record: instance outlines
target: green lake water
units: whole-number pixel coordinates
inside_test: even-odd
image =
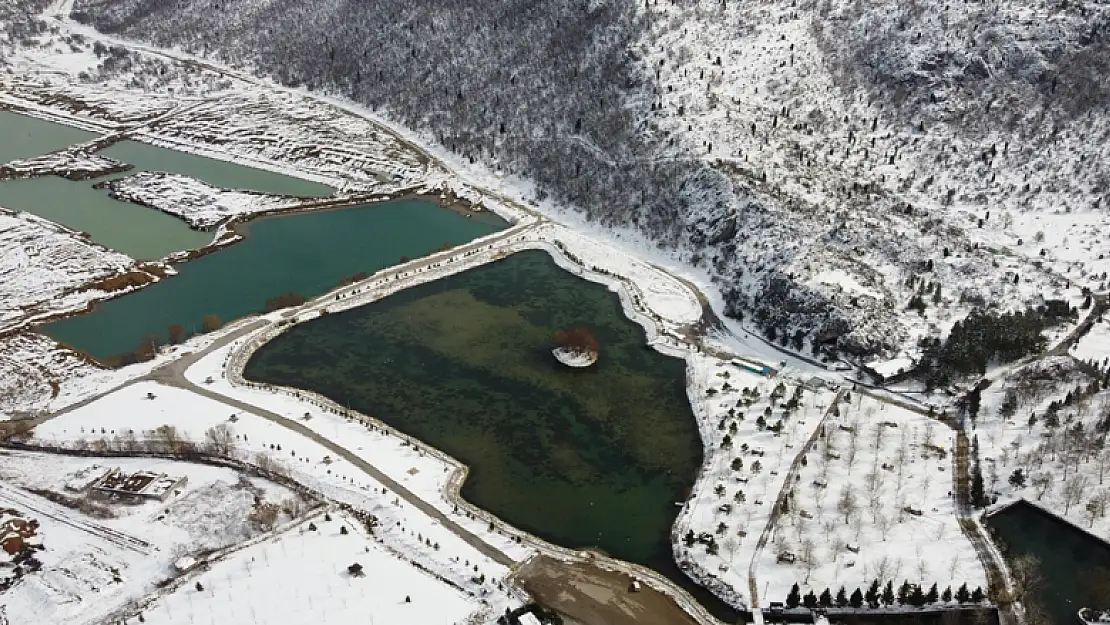
[[[0,181],[0,206],[37,215],[75,230],[88,233],[95,242],[139,260],[153,260],[162,258],[174,252],[201,248],[213,241],[214,233],[193,230],[183,221],[173,216],[141,205],[113,200],[105,191],[94,189],[92,185],[97,181],[71,181],[55,175],[32,178]]]
[[[398,263],[401,256],[420,257],[447,243],[459,245],[504,227],[487,219],[469,218],[426,201],[401,201],[377,205],[263,218],[250,224],[249,237],[235,245],[176,266],[177,275],[127,295],[100,303],[93,312],[54,322],[39,329],[57,340],[100,359],[135,350],[146,335],[156,332],[165,338],[168,324],[180,324],[188,330],[199,328],[205,315],[214,314],[225,322],[263,310],[266,299],[294,291],[310,298],[334,288],[341,280],[358,272],[370,273]]]
[[[96,137],[95,133],[7,111],[0,110],[0,165],[16,160],[40,155],[67,147],[73,144],[90,140]]]
[[[216,187],[231,189],[249,190],[266,193],[307,197],[325,197],[333,194],[333,189],[326,185],[260,169],[245,166],[134,141],[121,141],[99,152],[105,156],[135,165],[141,170],[171,172],[196,178]]]
[[[671,526],[693,483],[702,458],[701,442],[685,391],[685,363],[647,348],[644,330],[624,316],[617,297],[605,287],[579,279],[558,267],[546,253],[534,250],[393,295],[382,301],[301,324],[262,347],[246,365],[248,379],[313,390],[379,419],[454,456],[472,468],[461,493],[469,501],[512,524],[557,544],[573,548],[597,547],[618,558],[656,568],[723,613],[735,614],[687,579],[674,564],[669,538]],[[570,369],[558,363],[550,352],[555,331],[578,325],[591,327],[601,344],[600,361],[588,369]]]
[[[96,182],[144,171],[166,171],[190,176],[219,187],[310,197],[328,196],[333,190],[325,185],[292,177],[132,141],[123,141],[101,151],[104,155],[134,165],[135,169],[123,174],[86,181],[73,181],[54,176],[0,181],[0,206],[37,215],[75,230],[88,233],[95,242],[140,260],[154,260],[182,250],[200,249],[212,241],[213,234],[191,229],[183,220],[150,208],[111,199],[105,191],[92,188]],[[43,154],[94,138],[95,134],[13,113],[0,111],[0,163]]]
[[[1099,566],[1110,571],[1110,545],[1029,504],[1019,503],[988,518],[987,525],[1000,542],[1007,559],[1030,554],[1040,559],[1042,582],[1036,600],[1044,607],[1050,622],[1056,625],[1070,625],[1077,622],[1076,613],[1083,607],[1109,609],[1110,604],[1099,605],[1091,590],[1091,583],[1100,576],[1095,574]]]

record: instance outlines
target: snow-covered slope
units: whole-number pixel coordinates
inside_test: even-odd
[[[76,0],[74,16],[107,32],[191,50],[298,85],[338,93],[365,104],[470,160],[536,185],[535,199],[580,209],[602,223],[639,228],[688,263],[716,275],[730,310],[804,349],[822,342],[849,351],[913,352],[917,337],[940,334],[973,306],[1017,307],[1072,286],[1103,287],[1108,243],[1092,234],[1106,227],[1106,93],[1098,70],[1104,64],[1106,8],[1096,3],[1001,2],[988,5],[846,0],[768,4],[746,1],[540,3],[476,2],[427,3],[272,0],[231,0],[214,12],[206,2]],[[910,299],[924,293],[925,313],[905,314]],[[1054,239],[1078,216],[1087,228]]]

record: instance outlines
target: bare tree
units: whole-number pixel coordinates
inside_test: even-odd
[[[814,541],[807,537],[801,543],[800,558],[803,564],[805,571],[805,582],[808,583],[813,570],[816,566],[816,550]]]
[[[845,524],[848,524],[852,515],[857,511],[857,502],[853,491],[850,484],[846,484],[843,488],[837,503],[837,507],[838,513],[844,516]]]
[[[1034,475],[1031,481],[1032,485],[1037,489],[1037,495],[1036,499],[1039,501],[1044,497],[1051,488],[1053,482],[1051,472],[1047,471],[1043,471]]]
[[[1036,592],[1040,587],[1042,580],[1040,569],[1040,560],[1034,555],[1023,555],[1014,559],[1011,564],[1011,573],[1013,584],[1013,599],[1023,603],[1028,596]]]
[[[205,450],[210,454],[221,457],[231,457],[235,447],[235,436],[233,430],[225,423],[221,423],[206,430],[205,435]]]
[[[878,530],[884,542],[887,540],[888,533],[892,526],[892,523],[890,519],[880,511],[875,511],[873,515],[873,521],[875,526]]]
[[[1068,514],[1070,507],[1080,501],[1087,486],[1088,478],[1083,475],[1074,475],[1064,486],[1062,492],[1063,499],[1065,506],[1064,515]]]
[[[1103,446],[1096,454],[1095,459],[1098,472],[1099,485],[1103,484],[1105,476],[1110,469],[1110,447]]]
[[[160,446],[165,453],[175,454],[180,453],[184,446],[185,440],[179,433],[175,427],[169,424],[160,426],[154,430],[154,442]]]

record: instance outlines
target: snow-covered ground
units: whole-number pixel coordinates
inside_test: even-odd
[[[1085,337],[1082,349],[1092,350],[1096,367],[1063,356],[1029,364],[1015,370],[983,391],[980,411],[969,434],[978,445],[985,491],[997,495],[996,508],[1020,498],[1030,501],[1105,539],[1110,539],[1110,454],[1104,445],[1110,426],[1110,371],[1106,359],[1110,354],[1103,334]]]
[[[303,202],[302,199],[254,192],[222,189],[184,175],[160,172],[144,172],[106,183],[109,194],[116,199],[141,204],[181,218],[194,228],[209,229],[231,217],[242,216],[294,207]]]
[[[170,592],[157,595],[141,609],[145,622],[156,625],[222,623],[247,625],[313,623],[324,625],[345,625],[355,623],[408,623],[433,625],[461,623],[473,615],[483,622],[491,620],[490,609],[466,594],[384,550],[355,518],[336,512],[327,521],[320,515],[273,537],[234,552],[194,574]],[[356,564],[362,567],[359,576],[348,573],[348,567]]]
[[[1069,354],[1078,360],[1104,364],[1106,359],[1110,357],[1110,318],[1104,317],[1094,323],[1090,331],[1073,346]]]
[[[750,605],[749,566],[757,552],[759,539],[771,517],[777,496],[788,478],[791,465],[819,426],[835,394],[829,390],[805,390],[793,381],[759,376],[726,361],[706,356],[691,356],[688,367],[690,394],[706,451],[703,468],[692,495],[680,513],[672,534],[677,559],[688,563],[690,574],[736,605]],[[782,405],[797,396],[797,406],[788,410]],[[771,430],[781,422],[781,432]]]
[[[233,470],[155,459],[112,459],[78,458],[5,451],[0,469],[0,506],[14,508],[41,523],[39,531],[44,549],[35,555],[44,564],[41,571],[28,574],[4,594],[3,613],[11,624],[44,623],[66,624],[94,622],[155,589],[156,583],[174,576],[171,564],[183,555],[230,546],[264,531],[247,520],[257,502],[271,502],[288,510],[304,509],[303,501],[285,488],[256,479],[245,479]],[[126,471],[150,471],[189,479],[168,500],[131,504],[87,500],[83,495],[68,491],[65,486],[86,482],[113,466]],[[30,493],[24,487],[63,494],[90,514]],[[276,523],[291,518],[280,511]]]
[[[0,330],[15,325],[32,315],[50,310],[75,308],[105,294],[95,290],[80,291],[80,287],[108,275],[125,272],[133,267],[134,261],[126,256],[82,240],[69,231],[43,219],[24,213],[12,214],[0,211]]]
[[[139,441],[160,439],[154,430],[164,425],[173,426],[180,437],[204,446],[210,429],[220,426],[228,428],[233,438],[229,453],[250,463],[274,467],[315,491],[376,515],[382,526],[381,536],[390,547],[478,595],[494,593],[493,584],[507,573],[507,569],[490,560],[440,524],[382,486],[361,470],[316,442],[267,419],[192,392],[153,382],[139,382],[114,392],[36,427],[33,438],[45,444],[117,449],[133,434]],[[299,422],[361,457],[411,491],[445,511],[452,511],[441,495],[448,469],[441,459],[419,452],[403,439],[374,432],[292,397],[244,389],[230,396]],[[490,543],[523,558],[528,552],[475,518],[471,528],[479,536],[492,535]],[[489,580],[479,584],[472,582],[474,567]],[[227,388],[214,382],[209,388],[222,394]],[[219,350],[207,358],[223,358]],[[201,385],[208,376],[201,367]]]
[[[784,600],[793,583],[818,595],[827,587],[833,595],[843,585],[850,595],[856,586],[865,592],[872,579],[898,587],[904,580],[927,589],[934,583],[954,590],[962,584],[986,589],[986,576],[971,545],[960,529],[956,515],[952,475],[955,431],[920,414],[859,394],[849,394],[823,425],[824,430],[799,466],[786,513],[778,518],[771,538],[754,564],[760,592],[766,601]],[[778,563],[780,555],[788,553],[796,557],[795,563]]]

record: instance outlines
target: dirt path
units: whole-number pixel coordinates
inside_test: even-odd
[[[540,604],[567,616],[572,620],[583,625],[698,625],[698,621],[681,609],[670,597],[643,583],[639,592],[630,592],[633,579],[624,573],[603,570],[589,562],[568,563],[543,555],[537,555],[523,564],[515,575],[517,581]]]

